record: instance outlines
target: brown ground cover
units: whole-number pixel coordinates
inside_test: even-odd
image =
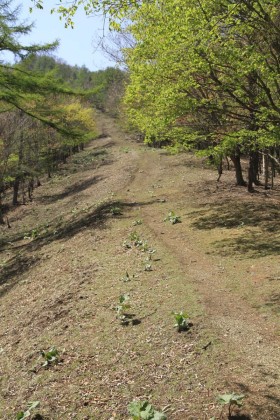
[[[127,405],[134,399],[148,400],[158,409],[164,409],[169,420],[227,418],[227,409],[222,412],[217,400],[218,395],[232,392],[245,395],[244,406],[233,413],[232,418],[243,419],[275,420],[280,418],[279,365],[279,314],[280,188],[265,192],[260,189],[253,195],[234,185],[233,172],[226,172],[217,186],[215,172],[200,160],[190,155],[170,156],[163,150],[149,148],[132,140],[109,118],[100,116],[100,127],[107,135],[95,141],[83,152],[77,155],[52,178],[35,191],[34,202],[9,211],[10,229],[1,226],[0,317],[0,376],[1,380],[0,419],[11,419],[31,401],[40,401],[37,419],[128,419]],[[189,314],[192,325],[188,331],[177,333],[171,313],[183,310]],[[128,325],[123,325],[116,317],[116,308],[121,294],[129,294]],[[54,346],[59,352],[59,363],[45,367],[41,353]],[[173,224],[164,220],[170,211],[181,217],[181,223]],[[138,246],[134,245],[132,237],[137,238]]]

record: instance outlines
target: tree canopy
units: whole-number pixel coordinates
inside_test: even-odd
[[[273,165],[272,174],[279,165],[280,87],[279,83],[280,61],[280,8],[278,0],[160,0],[116,0],[75,0],[69,3],[61,0],[56,10],[65,20],[66,25],[73,24],[72,20],[79,7],[89,14],[101,11],[111,19],[111,28],[118,30],[122,25],[133,37],[136,43],[124,50],[130,81],[126,89],[125,100],[130,122],[143,133],[147,141],[167,141],[177,148],[193,148],[211,156],[214,161],[219,162],[223,156],[230,156],[235,165],[237,184],[245,185],[240,164],[241,153],[249,157],[248,189],[253,191],[253,183],[258,184],[259,161],[262,156]],[[33,0],[36,7],[43,8],[44,0]]]
[[[235,1],[199,0],[191,0],[184,2],[177,0],[170,0],[159,2],[144,2],[131,16],[129,27],[136,41],[135,47],[126,51],[131,80],[126,93],[126,101],[131,121],[145,134],[148,141],[155,138],[163,140],[168,139],[187,148],[205,149],[207,154],[218,157],[228,155],[234,157],[242,151],[250,156],[249,186],[257,182],[256,176],[257,154],[269,151],[273,154],[280,141],[279,133],[280,113],[279,66],[280,53],[279,42],[280,9],[278,1],[262,0]]]

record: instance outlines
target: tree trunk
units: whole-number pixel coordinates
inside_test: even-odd
[[[268,186],[269,180],[269,159],[267,154],[266,152],[263,156],[263,160],[264,178],[264,188],[267,189],[270,187]]]
[[[248,178],[248,192],[254,192],[254,188],[253,185],[259,185],[261,184],[258,178],[259,159],[258,154],[257,152],[251,152],[249,156]]]
[[[28,186],[28,195],[29,201],[33,201],[33,196],[34,184],[34,180],[32,177],[29,181]]]
[[[2,201],[2,193],[0,193],[0,224],[5,224],[3,216]]]
[[[18,157],[17,174],[15,178],[15,180],[13,184],[13,205],[18,205],[18,196],[20,184],[22,177],[21,172],[22,168],[23,156],[23,146],[24,148],[23,139],[23,133],[20,134],[19,142]]]
[[[259,156],[258,152],[253,152],[251,153],[252,159],[252,169],[253,183],[256,185],[261,185],[261,183],[259,180]]]
[[[229,156],[232,161],[234,165],[235,171],[236,181],[236,185],[241,186],[246,186],[247,184],[244,179],[243,176],[241,164],[240,159],[240,153],[238,152],[233,155]]]
[[[14,182],[13,187],[13,205],[17,205],[19,204],[18,201],[18,196],[20,184],[20,176],[17,176]]]
[[[219,182],[221,177],[223,173],[223,163],[222,158],[221,158],[217,166],[218,175],[217,182]]]
[[[254,191],[254,186],[253,188],[254,180],[254,166],[252,154],[250,154],[249,159],[248,176],[248,192],[253,193]]]

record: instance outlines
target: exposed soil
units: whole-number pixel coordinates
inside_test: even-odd
[[[76,155],[52,178],[36,189],[33,202],[11,210],[8,215],[11,228],[1,226],[0,318],[0,370],[1,386],[0,419],[12,419],[32,401],[40,401],[40,407],[34,411],[44,419],[129,419],[127,405],[135,399],[148,400],[159,410],[164,410],[169,420],[228,418],[226,406],[223,410],[217,402],[217,395],[235,392],[245,395],[243,408],[233,410],[232,419],[276,420],[280,418],[279,340],[280,278],[280,189],[279,185],[272,191],[257,190],[254,195],[235,185],[233,171],[226,171],[220,182],[216,182],[217,174],[202,161],[190,155],[171,156],[163,150],[148,148],[128,136],[108,117],[100,116],[100,129],[104,136],[92,142],[85,151]],[[120,294],[129,294],[130,306],[124,324],[115,316]],[[177,332],[172,311],[189,313],[191,325],[187,331]],[[43,368],[44,359],[40,353],[54,346],[59,352],[58,362]],[[170,211],[181,217],[181,223],[172,224],[164,220]]]

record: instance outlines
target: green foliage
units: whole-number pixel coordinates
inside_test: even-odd
[[[187,313],[181,311],[179,312],[172,312],[172,314],[174,317],[176,322],[174,326],[175,327],[178,329],[178,332],[186,330],[189,328],[189,317]]]
[[[140,219],[133,221],[132,225],[135,226],[140,225],[144,222]]]
[[[140,241],[140,235],[135,231],[134,231],[130,233],[129,238],[133,243],[133,244],[137,245]]]
[[[127,311],[131,306],[129,302],[130,298],[128,294],[121,294],[119,298],[119,302],[115,309],[117,313],[117,318],[122,322],[120,323],[125,323],[127,320],[128,319],[126,311]]]
[[[110,26],[111,30],[120,28],[120,25],[118,23],[119,19],[129,16],[131,9],[137,8],[140,3],[139,0],[116,0],[113,2],[110,0],[80,0],[72,2],[61,4],[56,7],[52,9],[51,13],[58,13],[65,23],[65,27],[69,26],[74,28],[75,15],[80,7],[84,11],[86,15],[92,15],[100,12],[109,17],[110,21]],[[43,9],[44,4],[44,0],[32,0],[32,4],[39,9]],[[32,7],[29,9],[32,11]]]
[[[131,416],[132,416],[133,420],[166,420],[167,418],[164,413],[155,410],[155,408],[147,401],[132,401],[128,406],[128,411]]]
[[[52,364],[54,364],[58,363],[59,359],[59,357],[58,359],[59,354],[58,350],[54,347],[50,348],[47,352],[43,351],[41,353],[42,356],[45,360],[44,364],[43,362],[43,367],[46,367]]]
[[[27,405],[27,410],[23,411],[21,411],[17,414],[16,419],[16,420],[20,420],[25,419],[31,416],[32,413],[30,412],[37,408],[40,404],[40,402],[39,401],[35,401],[33,402],[29,402]]]
[[[123,247],[127,249],[131,249],[132,247],[131,243],[126,240],[125,240],[122,245]]]
[[[229,418],[231,418],[231,411],[232,407],[236,406],[240,408],[243,404],[243,400],[245,397],[246,396],[242,394],[238,394],[232,393],[231,394],[227,394],[219,395],[217,398],[218,402],[223,406],[228,405],[228,410]]]
[[[122,213],[121,208],[116,206],[114,206],[110,208],[110,213],[115,216],[116,215],[121,215]]]
[[[184,3],[180,0],[159,1],[119,0],[113,3],[109,0],[92,1],[82,0],[67,5],[60,5],[56,10],[68,24],[73,25],[73,17],[79,8],[83,8],[87,14],[100,11],[110,17],[111,29],[117,30],[124,29],[134,40],[133,46],[129,46],[123,50],[128,69],[129,77],[124,100],[131,125],[143,134],[147,143],[160,143],[167,144],[170,150],[177,151],[189,149],[208,152],[214,155],[214,159],[219,156],[234,156],[238,150],[246,154],[266,148],[279,148],[280,99],[279,80],[279,2],[268,0],[237,1],[227,0],[190,0]],[[44,0],[34,0],[41,8]]]
[[[141,251],[144,252],[148,252],[151,254],[157,251],[151,248],[147,242],[146,240],[141,239],[140,235],[135,231],[134,231],[130,233],[129,237],[129,241],[127,240],[123,242],[123,247],[129,249],[133,247],[133,246],[137,248]]]
[[[168,214],[168,215],[164,220],[164,221],[168,221],[172,224],[181,223],[181,219],[180,216],[177,216],[174,211],[170,211]]]
[[[140,238],[140,235],[135,231],[134,231],[130,233],[129,238],[130,240],[132,245],[136,247],[141,248],[143,250],[145,250],[147,246],[146,242]]]
[[[120,69],[111,67],[94,72],[92,72],[85,67],[71,66],[52,57],[44,55],[37,55],[33,54],[25,59],[24,64],[26,68],[30,71],[40,74],[50,73],[57,80],[62,84],[66,84],[71,89],[75,89],[85,95],[87,99],[94,107],[115,117],[119,115],[120,101],[123,95],[126,73]],[[124,152],[128,148],[124,148]]]
[[[237,405],[235,406],[241,407],[243,404],[243,400],[245,397],[245,395],[232,393],[233,394],[227,394],[219,395],[217,398],[218,402],[222,405],[228,405],[228,403],[231,406]]]
[[[140,7],[134,9],[131,13],[128,30],[135,38],[135,46],[125,50],[126,61],[130,72],[130,83],[126,88],[125,102],[130,121],[145,137],[147,143],[167,143],[173,151],[185,149],[203,150],[217,161],[223,156],[235,156],[236,150],[247,154],[268,147],[279,148],[280,92],[278,87],[279,73],[278,59],[280,47],[276,41],[279,35],[279,7],[275,1],[265,0],[260,1],[240,2],[209,0],[183,2],[179,0],[171,0],[163,3],[154,1],[141,3]]]
[[[8,0],[0,3],[0,11],[1,19],[0,26],[2,37],[1,51],[13,53],[17,62],[14,66],[3,62],[0,71],[0,109],[1,138],[0,143],[0,188],[15,185],[29,185],[29,197],[31,201],[35,178],[46,172],[50,175],[58,167],[58,163],[64,161],[73,152],[96,136],[93,109],[79,96],[66,84],[67,77],[59,79],[56,70],[57,66],[52,58],[44,56],[39,58],[38,53],[46,53],[56,48],[57,42],[45,45],[26,45],[19,42],[20,36],[29,34],[32,29],[32,25],[21,24],[18,19],[20,8],[13,9],[12,1]],[[13,204],[18,204],[18,198],[14,195]],[[80,74],[85,72],[81,69]]]
[[[35,229],[32,229],[30,233],[26,233],[24,236],[24,239],[32,239],[32,240],[37,238],[39,236],[39,232],[38,229],[34,228]]]

